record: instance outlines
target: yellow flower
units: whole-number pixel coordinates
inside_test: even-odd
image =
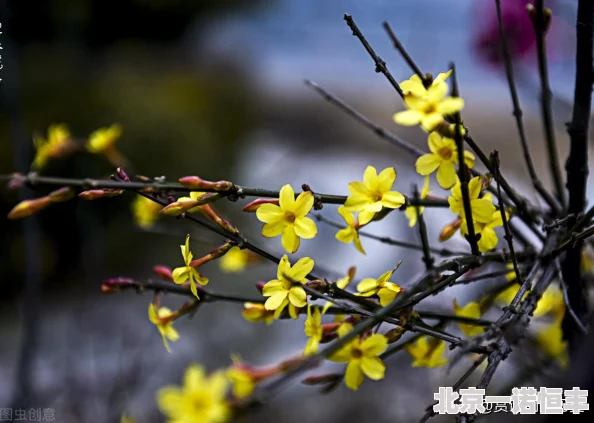
[[[545,291],[538,302],[533,314],[533,317],[539,317],[548,314],[552,315],[555,320],[561,320],[565,314],[565,302],[562,290],[557,285],[550,285]]]
[[[58,157],[70,147],[72,146],[70,133],[65,125],[60,124],[58,125],[51,125],[48,129],[48,136],[47,140],[41,137],[35,136],[33,138],[33,142],[36,149],[36,154],[33,162],[32,167],[36,169],[40,169],[44,167],[48,160],[54,158]]]
[[[224,254],[219,261],[221,270],[226,273],[240,272],[246,268],[249,258],[249,254],[247,250],[236,247],[232,247],[228,252]]]
[[[468,188],[473,221],[480,223],[488,223],[492,221],[496,208],[488,198],[479,198],[481,191],[482,185],[480,177],[473,177],[468,184]],[[463,220],[466,220],[462,196],[461,184],[459,182],[451,189],[451,195],[448,200],[452,213],[459,214]],[[464,222],[461,226],[465,226]]]
[[[588,245],[584,245],[582,252],[581,267],[581,271],[583,275],[590,275],[594,274],[594,252],[591,247],[588,247]]]
[[[380,299],[380,304],[384,307],[394,300],[395,297],[401,292],[402,288],[398,285],[389,281],[393,273],[398,267],[397,267],[384,273],[377,279],[368,278],[361,281],[357,287],[360,296],[369,297],[373,295],[378,295]]]
[[[345,203],[345,207],[347,211],[360,212],[358,218],[360,226],[369,223],[375,214],[380,211],[383,207],[392,209],[399,208],[405,203],[405,197],[400,193],[396,191],[390,191],[397,177],[396,171],[393,167],[382,170],[379,175],[373,166],[368,166],[364,173],[363,182],[353,182],[349,184],[349,188],[350,194]]]
[[[141,195],[137,195],[136,199],[132,204],[132,211],[135,223],[142,228],[149,228],[153,226],[159,216],[159,212],[163,206]]]
[[[308,257],[300,258],[291,268],[287,255],[283,255],[277,269],[277,279],[267,282],[263,288],[263,295],[269,297],[265,303],[266,310],[275,310],[275,319],[279,316],[287,305],[289,306],[289,314],[295,320],[298,316],[298,309],[307,305],[306,293],[302,286],[298,285],[306,282],[306,276],[310,273],[314,266],[314,261]]]
[[[162,337],[163,343],[168,352],[172,352],[167,340],[176,341],[179,339],[179,334],[173,327],[173,319],[170,317],[175,314],[169,308],[161,307],[157,310],[156,306],[153,303],[149,304],[148,313],[149,319],[158,329]]]
[[[304,352],[305,356],[311,355],[317,353],[320,341],[321,341],[323,333],[323,329],[321,323],[321,314],[319,308],[315,306],[313,317],[311,313],[311,306],[309,303],[307,310],[307,318],[305,322],[304,333],[309,339],[306,345]]]
[[[480,252],[487,252],[493,249],[497,246],[499,240],[494,228],[503,226],[503,222],[500,210],[495,210],[492,215],[490,220],[487,222],[474,222],[475,233],[481,235],[477,243]],[[465,219],[461,226],[461,231],[462,235],[468,235],[468,229],[467,222]],[[490,193],[486,193],[482,199],[487,200],[492,202],[492,197]],[[508,221],[511,217],[510,213],[506,212],[506,217]],[[474,219],[474,213],[473,215],[473,221]]]
[[[226,372],[226,376],[231,383],[233,395],[238,398],[246,398],[253,392],[256,386],[256,382],[250,369],[246,364],[242,363],[241,359],[237,356],[232,356],[232,358],[234,365],[229,368]]]
[[[515,281],[517,278],[514,268],[513,263],[509,262],[511,263],[507,263],[506,266],[509,269],[511,269],[511,271],[507,273],[505,277],[508,282]]]
[[[286,251],[290,253],[295,253],[299,247],[300,243],[300,238],[309,239],[314,238],[317,233],[317,228],[313,220],[307,217],[313,206],[314,201],[313,194],[308,191],[301,193],[296,200],[293,188],[287,184],[281,188],[279,198],[279,205],[271,204],[264,204],[259,207],[256,212],[258,219],[266,224],[262,227],[262,235],[266,237],[275,237],[282,234],[282,244]]]
[[[182,387],[172,386],[166,386],[160,389],[157,394],[157,404],[170,423],[194,422],[209,423],[224,423],[231,417],[231,410],[225,399],[228,386],[228,382],[223,371],[218,371],[207,377],[202,366],[194,364],[189,366],[185,373]]]
[[[87,144],[87,148],[90,152],[95,153],[100,153],[105,152],[113,148],[115,143],[121,135],[122,130],[121,125],[115,124],[109,127],[101,128],[93,132],[89,137]]]
[[[516,283],[502,291],[495,297],[494,301],[499,304],[505,305],[509,305],[513,300],[520,288],[520,285]],[[528,293],[527,291],[523,298],[524,299]]]
[[[405,347],[406,351],[414,358],[412,365],[414,367],[424,367],[433,368],[442,366],[448,362],[447,358],[445,357],[446,345],[445,341],[425,336],[421,336],[416,342]]]
[[[561,325],[562,319],[557,319],[556,321],[539,330],[536,336],[537,342],[540,348],[551,358],[556,358],[562,368],[567,368],[569,358],[567,350],[567,342],[563,338],[563,333]]]
[[[416,162],[416,170],[419,174],[424,176],[429,175],[437,170],[436,180],[442,189],[450,189],[457,183],[458,179],[455,166],[459,164],[457,148],[455,141],[449,138],[443,138],[436,132],[432,132],[428,138],[428,142],[431,153],[419,157]],[[464,151],[464,160],[467,167],[471,169],[474,165],[475,157],[470,151]]]
[[[363,382],[365,376],[373,380],[380,380],[384,378],[385,366],[381,359],[378,356],[386,351],[388,343],[386,336],[379,334],[374,334],[363,340],[359,336],[328,358],[336,362],[348,362],[344,379],[346,386],[352,390],[357,390]],[[344,330],[338,330],[341,337],[351,328],[348,327]]]
[[[192,202],[198,200],[198,198],[207,193],[205,192],[196,191],[192,191],[189,193],[189,197],[181,197],[177,199],[178,204],[179,203],[188,202]],[[200,208],[202,206],[197,206],[187,210],[188,213],[192,213],[197,212]]]
[[[176,284],[182,284],[189,280],[190,284],[191,292],[198,298],[196,285],[196,281],[204,286],[208,284],[209,279],[203,276],[195,269],[190,265],[193,259],[193,255],[189,247],[189,242],[190,236],[187,234],[185,245],[180,245],[181,250],[185,265],[184,266],[173,269],[172,273],[173,279]]]
[[[357,250],[363,254],[366,254],[362,246],[358,233],[359,225],[352,214],[343,206],[338,206],[338,212],[342,217],[347,225],[347,227],[340,230],[336,233],[336,239],[347,244],[353,242]]]
[[[448,86],[445,80],[450,76],[451,70],[446,73],[441,73],[435,78],[430,87],[425,88],[421,79],[418,75],[413,75],[408,81],[403,81],[400,85],[405,94],[404,97],[404,103],[408,110],[397,113],[393,116],[394,121],[398,124],[406,126],[411,126],[420,124],[423,129],[430,132],[439,124],[443,121],[443,116],[452,114],[460,111],[464,105],[463,99],[458,97],[446,97],[448,90]]]
[[[533,317],[540,317],[548,314],[552,315],[556,320],[563,317],[565,313],[565,303],[562,291],[558,286],[550,285],[545,291],[536,305],[536,307],[533,313]],[[509,305],[513,300],[520,288],[520,284],[515,284],[500,293],[495,299],[495,302],[505,305]],[[528,291],[522,299],[523,300],[528,295]]]
[[[125,414],[121,416],[120,423],[136,423],[135,419],[134,419]]]
[[[481,314],[479,304],[476,302],[471,302],[462,308],[461,309],[456,299],[454,299],[454,312],[455,316],[466,317],[470,318],[479,319]],[[466,336],[471,337],[479,334],[485,331],[483,327],[471,324],[459,323],[460,328]]]
[[[409,221],[409,226],[414,227],[418,220],[418,215],[422,214],[424,210],[424,206],[419,206],[417,211],[417,207],[410,206],[405,209],[405,214]],[[424,179],[424,184],[421,193],[420,198],[425,199],[428,195],[430,191],[429,188],[429,178],[427,175]]]
[[[275,319],[275,315],[274,311],[268,310],[265,308],[264,304],[246,302],[244,305],[244,309],[241,315],[247,320],[253,322],[259,322],[264,321],[268,325],[272,323]]]
[[[355,267],[350,267],[348,270],[347,275],[337,281],[336,282],[337,287],[344,290],[350,284],[353,279],[355,275],[356,269]],[[333,303],[329,301],[327,301],[322,309],[322,314],[326,313],[327,310],[331,307]],[[337,315],[338,318],[341,315]]]

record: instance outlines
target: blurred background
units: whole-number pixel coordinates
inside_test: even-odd
[[[418,129],[395,126],[392,113],[403,109],[401,101],[344,23],[343,13],[349,13],[399,82],[412,74],[393,48],[381,25],[386,19],[423,71],[438,74],[454,60],[466,105],[462,116],[485,151],[500,150],[503,171],[520,192],[537,202],[523,162],[498,49],[496,19],[492,0],[251,0],[70,0],[1,0],[1,59],[0,174],[28,170],[34,155],[32,135],[45,134],[49,124],[65,123],[73,135],[83,140],[95,129],[119,122],[124,130],[117,147],[134,166],[131,173],[175,179],[194,174],[209,180],[229,179],[241,185],[277,189],[287,182],[297,187],[306,182],[316,192],[347,194],[347,183],[360,179],[368,163],[379,169],[394,165],[398,171],[397,189],[406,193],[423,179],[414,172],[414,159],[358,125],[303,84],[304,79],[312,79],[394,133],[425,149],[427,136]],[[238,304],[205,305],[193,318],[175,322],[181,336],[169,355],[145,312],[152,295],[129,292],[103,296],[99,287],[105,278],[123,276],[150,278],[152,265],[181,266],[179,246],[190,232],[194,257],[205,254],[223,240],[187,223],[164,218],[148,231],[134,225],[130,208],[134,194],[92,202],[72,201],[54,206],[26,221],[0,221],[0,407],[54,408],[57,422],[116,422],[125,411],[141,422],[163,421],[154,401],[155,390],[167,383],[178,383],[187,364],[196,361],[211,369],[228,366],[232,352],[259,366],[299,353],[306,342],[301,321],[282,321],[270,326],[244,321]],[[439,387],[458,379],[456,370],[447,375],[444,369],[410,369],[411,358],[404,352],[391,358],[384,382],[366,382],[355,395],[342,386],[326,396],[297,383],[246,421],[364,422],[417,421]],[[404,260],[393,281],[404,284],[424,269],[421,254],[363,239],[366,256],[334,239],[335,229],[318,222],[319,235],[312,241],[305,241],[291,260],[312,256],[324,276],[333,279],[343,276],[351,265],[357,266],[357,279],[375,277]],[[504,6],[527,132],[538,173],[550,185],[539,113],[539,94],[533,37],[521,1],[505,0]],[[569,141],[563,125],[572,115],[575,0],[549,0],[554,16],[548,38],[548,54],[559,152],[564,164]],[[255,282],[274,279],[276,266],[260,261],[241,274],[223,274],[215,261],[204,268],[215,291],[255,296]],[[107,177],[114,169],[96,156],[79,154],[50,162],[42,174],[69,177]],[[256,216],[239,211],[243,204],[217,203],[217,210],[236,225],[248,239],[278,256],[283,254],[279,238],[263,239]],[[411,230],[403,213],[394,213],[368,231],[404,240],[419,241],[418,230]],[[431,300],[436,310],[450,312],[454,295],[464,304],[479,295],[466,286]],[[438,232],[452,219],[449,211],[425,210],[431,244],[437,245]],[[526,358],[510,358],[493,384],[494,393],[510,382]],[[5,216],[24,193],[0,187],[0,215]],[[458,235],[445,245],[458,250],[466,245]],[[28,199],[50,192],[42,187],[25,193]],[[162,300],[172,308],[184,300],[171,295]],[[337,219],[335,206],[325,206],[322,215]],[[431,179],[435,195],[446,194]]]

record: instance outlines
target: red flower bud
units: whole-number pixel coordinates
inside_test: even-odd
[[[161,279],[169,281],[173,281],[172,272],[172,271],[169,267],[160,265],[157,265],[152,268],[154,274]]]

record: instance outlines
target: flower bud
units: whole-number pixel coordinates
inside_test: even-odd
[[[8,189],[13,190],[19,189],[24,187],[25,185],[25,176],[19,173],[13,173],[12,175],[11,173],[12,180],[11,178],[7,185]]]
[[[445,226],[441,232],[439,236],[439,241],[442,242],[449,240],[457,231],[460,228],[462,221],[459,217],[457,220]]]
[[[492,180],[492,175],[490,174],[484,174],[479,176],[481,184],[481,191],[487,190]]]
[[[127,182],[130,182],[130,179],[125,171],[120,167],[118,167],[116,171],[117,176],[121,179]]]
[[[74,196],[74,191],[69,187],[63,187],[50,193],[49,196],[53,203],[64,202],[69,200],[73,198]]]
[[[119,291],[123,288],[130,286],[135,286],[135,282],[133,279],[125,278],[112,278],[110,279],[104,280],[101,286],[101,291],[104,293],[111,293]]]
[[[213,182],[204,180],[197,176],[187,176],[179,179],[180,184],[187,188],[198,191],[208,190],[212,190],[220,192],[228,191],[233,189],[234,187],[233,183],[228,181],[221,181]]]
[[[397,328],[392,329],[385,333],[384,337],[385,336],[390,344],[395,342],[399,340],[403,335],[406,331],[407,330],[401,327],[397,327]]]
[[[169,281],[173,281],[172,271],[169,267],[160,265],[157,265],[152,268],[154,274],[158,277],[163,280]]]
[[[49,196],[48,196],[37,199],[29,200],[25,200],[17,204],[7,215],[8,219],[20,219],[31,216],[37,213],[50,205],[52,202]]]
[[[312,386],[315,385],[324,385],[338,382],[342,380],[343,375],[338,373],[331,374],[327,374],[314,376],[310,376],[306,378],[302,381],[303,384]]]
[[[167,205],[160,210],[160,213],[165,215],[172,216],[178,216],[194,208],[200,206],[199,201],[195,200],[190,200],[186,201],[176,201]]]
[[[279,205],[280,200],[278,198],[276,199],[258,199],[251,202],[245,206],[243,207],[242,211],[247,212],[256,212],[256,211],[261,205],[266,204],[270,204]]]
[[[266,283],[267,282],[257,282],[256,285],[257,290],[262,294],[263,292],[263,288]]]
[[[528,3],[526,6],[526,10],[532,22],[535,27],[539,27],[546,33],[549,29],[552,16],[552,11],[548,8],[544,8],[543,13],[543,21],[541,22],[538,21],[538,15],[536,9],[533,4]]]
[[[78,197],[84,200],[94,200],[103,198],[114,197],[120,195],[124,192],[123,190],[107,189],[95,189],[93,190],[87,190],[82,192],[78,194]]]

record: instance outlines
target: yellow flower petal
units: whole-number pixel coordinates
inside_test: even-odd
[[[380,334],[372,334],[361,343],[361,349],[365,357],[366,356],[376,356],[382,354],[386,350],[388,345],[386,337]]]
[[[305,239],[309,239],[314,238],[317,234],[317,228],[315,222],[311,219],[307,217],[299,217],[295,219],[294,228],[296,235],[301,237]]]
[[[364,172],[363,181],[363,182],[368,189],[372,190],[376,189],[376,188],[378,184],[378,177],[376,168],[372,166],[367,166],[367,167]]]
[[[415,110],[405,110],[394,114],[393,119],[395,123],[405,126],[413,126],[419,124],[424,115],[420,112]]]
[[[262,228],[262,236],[270,238],[278,236],[282,234],[285,227],[286,227],[286,223],[284,221],[280,220],[272,223],[265,223]]]
[[[387,208],[398,208],[402,206],[406,201],[404,196],[400,193],[396,191],[391,191],[383,193],[381,205]]]
[[[289,275],[294,281],[304,283],[307,275],[313,270],[314,264],[314,260],[308,257],[303,257],[296,262],[288,273]]]
[[[437,109],[438,112],[443,115],[448,115],[453,114],[460,111],[464,106],[464,100],[459,97],[448,97],[439,102]]]
[[[375,216],[375,212],[364,210],[359,213],[358,220],[360,225],[365,225],[369,223],[373,218]]]
[[[382,170],[377,178],[377,189],[382,192],[390,191],[395,181],[397,176],[395,168],[391,167]]]
[[[425,154],[417,159],[415,166],[417,173],[424,176],[432,173],[439,167],[441,162],[440,157],[435,154]]]
[[[286,251],[290,253],[294,253],[298,250],[300,243],[300,239],[295,232],[295,228],[292,226],[287,226],[283,229],[282,236],[282,244]]]
[[[442,114],[438,113],[431,113],[423,116],[421,120],[421,125],[423,129],[427,131],[431,131],[435,129],[436,126],[443,122],[443,118]]]
[[[314,202],[314,198],[311,192],[307,191],[307,192],[300,193],[295,202],[294,209],[294,214],[298,217],[302,217],[307,215],[311,210],[313,206]]]
[[[384,378],[385,366],[383,362],[377,357],[362,357],[361,362],[361,369],[366,376],[373,380],[380,380]]]
[[[265,308],[268,310],[274,310],[278,309],[285,300],[287,297],[287,292],[283,291],[278,291],[273,293],[273,295],[268,298],[265,303]]]
[[[304,289],[300,286],[293,286],[289,292],[288,296],[290,303],[297,307],[303,307],[307,305],[306,297],[306,293]]]
[[[295,194],[293,189],[288,183],[281,188],[279,195],[279,205],[281,209],[285,211],[289,210],[293,210],[295,205]]]
[[[282,220],[284,216],[284,213],[280,207],[274,204],[262,204],[256,211],[257,218],[261,221],[265,223],[274,223]]]
[[[444,189],[449,189],[453,187],[457,182],[458,178],[457,177],[456,170],[453,163],[448,161],[448,162],[443,161],[439,167],[436,178],[439,185]]]
[[[344,379],[347,387],[352,390],[356,391],[363,382],[364,377],[358,361],[350,361],[347,366]]]

